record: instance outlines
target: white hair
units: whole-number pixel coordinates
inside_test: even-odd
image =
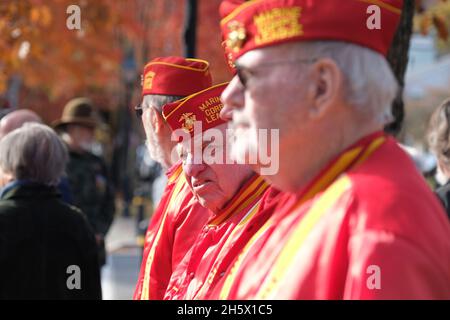
[[[157,134],[151,123],[148,123],[148,128],[146,131],[146,138],[147,136],[146,146],[149,152],[151,158],[159,163],[164,167],[170,167],[169,159],[166,159],[166,156],[164,146],[167,145],[167,141],[170,141],[170,135],[166,137],[162,137]],[[184,97],[181,96],[167,95],[145,95],[142,103],[144,108],[148,107],[152,108],[162,116],[162,107],[166,104],[176,101]]]
[[[151,106],[161,113],[162,113],[162,107],[166,104],[182,99],[185,96],[165,95],[159,95],[152,94],[148,95],[145,95],[142,101],[146,103],[146,105]]]
[[[306,42],[295,43],[296,49],[294,52],[296,56],[311,58],[329,58],[334,60],[344,75],[345,79],[345,86],[347,102],[360,112],[362,116],[377,121],[383,125],[392,121],[391,104],[397,94],[399,86],[395,77],[385,57],[379,53],[367,48],[354,44],[336,41],[310,41]]]
[[[430,118],[427,130],[427,136],[428,144],[431,150],[437,157],[439,161],[446,165],[450,170],[450,98],[444,101],[432,114]]]
[[[51,128],[45,125],[37,123],[26,123],[21,127],[14,130],[4,136],[0,143],[0,166],[4,171],[13,175],[15,179],[22,180],[28,180],[46,185],[53,186],[57,185],[65,170],[66,164],[68,160],[68,152],[63,142]]]

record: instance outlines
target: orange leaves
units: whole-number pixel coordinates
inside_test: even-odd
[[[449,40],[450,24],[450,1],[444,0],[434,1],[432,5],[427,7],[425,6],[426,2],[421,0],[416,0],[416,10],[418,13],[415,19],[415,30],[426,36],[432,29],[436,30],[438,37],[441,41],[447,42]]]
[[[9,78],[14,75],[20,75],[24,88],[34,90],[39,98],[43,92],[50,100],[67,99],[75,95],[89,94],[95,88],[96,95],[103,96],[113,107],[119,103],[118,95],[123,88],[122,63],[125,48],[133,47],[136,59],[137,75],[148,60],[157,56],[183,54],[182,37],[186,0],[126,0],[121,1],[109,0],[78,1],[68,0],[0,0],[0,95],[5,91]],[[228,80],[229,76],[220,44],[220,37],[218,7],[220,0],[198,0],[199,7],[197,27],[197,55],[210,61],[215,83]],[[79,5],[81,16],[81,30],[69,30],[66,25],[68,17],[67,7],[74,4]]]
[[[221,31],[219,25],[220,18],[219,13],[219,6],[222,0],[214,0],[202,1],[200,0],[198,4],[198,14],[199,20],[197,23],[197,39],[198,41],[197,50],[199,57],[206,59],[210,62],[214,83],[219,83],[231,80],[231,75],[225,59],[223,48],[221,45]]]
[[[427,35],[430,29],[432,22],[432,20],[430,16],[428,15],[426,15],[422,17],[419,22],[419,30],[422,35]]]
[[[449,30],[450,26],[443,16],[436,13],[427,14],[422,17],[419,21],[419,30],[422,35],[427,35],[433,26],[437,32],[438,37],[443,41],[447,41],[449,36]]]
[[[0,72],[0,92],[2,92],[6,91],[7,87],[6,87],[8,79],[7,78],[6,74],[2,72]]]
[[[52,20],[52,15],[50,10],[48,6],[44,5],[39,5],[41,6],[33,7],[31,8],[29,13],[30,17],[30,22],[35,25],[38,26],[46,27],[50,25]]]
[[[58,97],[62,95],[74,95],[81,91],[87,90],[91,86],[101,86],[101,82],[106,78],[119,81],[118,76],[120,69],[120,49],[117,43],[117,27],[128,28],[120,22],[123,12],[112,11],[109,5],[111,1],[106,0],[88,1],[80,1],[81,21],[81,30],[69,30],[65,24],[69,16],[65,11],[74,2],[70,0],[41,1],[37,0],[1,0],[0,7],[0,71],[4,76],[0,79],[0,90],[5,88],[5,83],[9,77],[15,74],[22,76],[25,86],[42,89],[52,97]]]
[[[437,31],[440,38],[445,41],[448,39],[449,33],[449,26],[444,19],[444,17],[435,15],[434,17],[433,15],[433,24]]]

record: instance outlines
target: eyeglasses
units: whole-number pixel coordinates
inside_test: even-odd
[[[141,118],[143,114],[143,110],[144,110],[142,106],[142,103],[138,103],[134,108],[137,118]]]
[[[303,63],[313,63],[317,61],[319,59],[315,58],[311,58],[309,59],[300,59],[281,61],[277,61],[269,62],[258,65],[254,67],[244,67],[240,65],[237,63],[235,64],[236,74],[238,78],[244,89],[247,89],[247,84],[248,80],[250,77],[254,72],[254,70],[261,68],[270,67],[276,65],[286,64]]]

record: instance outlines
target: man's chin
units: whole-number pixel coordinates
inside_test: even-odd
[[[208,192],[203,192],[197,193],[193,191],[196,198],[201,205],[215,213],[221,208],[226,201],[224,201],[223,197],[219,196],[222,192],[220,190],[213,187],[209,187]]]
[[[199,198],[199,203],[204,207],[208,209],[212,212],[214,213],[218,213],[219,209],[218,209],[219,207],[215,201],[213,201],[203,198]]]

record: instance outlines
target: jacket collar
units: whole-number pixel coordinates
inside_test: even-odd
[[[29,181],[25,180],[17,180],[7,184],[0,192],[0,200],[15,199],[20,198],[45,197],[59,197],[60,195],[56,188],[52,186],[48,186],[34,182]]]

